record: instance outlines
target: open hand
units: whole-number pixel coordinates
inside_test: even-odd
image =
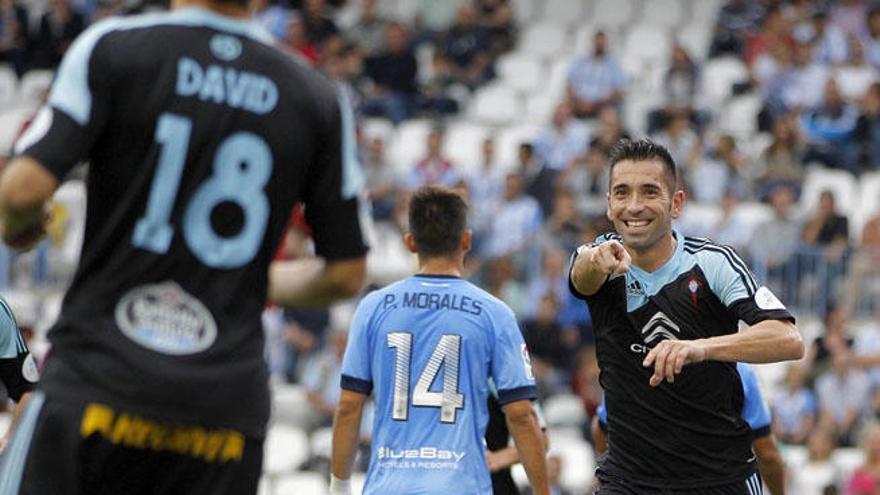
[[[670,383],[674,383],[675,375],[680,374],[685,364],[704,362],[707,357],[707,351],[698,340],[663,340],[650,351],[642,363],[644,367],[654,366],[654,372],[649,381],[650,385],[656,387],[665,379]]]

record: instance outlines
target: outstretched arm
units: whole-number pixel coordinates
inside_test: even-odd
[[[595,246],[583,246],[578,249],[578,253],[574,260],[571,275],[571,281],[574,287],[581,295],[588,296],[595,294],[601,287],[609,276],[624,273],[629,269],[631,258],[621,243],[615,240],[611,240]]]
[[[275,304],[291,307],[324,307],[337,300],[351,297],[357,294],[361,288],[366,275],[366,261],[364,256],[354,258],[337,260],[327,263],[323,258],[312,257],[272,263],[270,270],[269,299]]]

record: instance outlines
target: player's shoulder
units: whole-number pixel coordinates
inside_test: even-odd
[[[694,257],[701,266],[706,265],[713,267],[716,265],[735,267],[745,269],[745,263],[733,247],[718,243],[708,238],[700,237],[684,236],[684,252],[689,255]]]

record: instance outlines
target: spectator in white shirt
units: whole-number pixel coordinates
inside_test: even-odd
[[[551,124],[542,130],[533,143],[536,156],[548,168],[559,171],[569,168],[574,160],[586,152],[589,136],[586,127],[575,119],[572,112],[572,106],[566,102],[561,102],[556,107]]]

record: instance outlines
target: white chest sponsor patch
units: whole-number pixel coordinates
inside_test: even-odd
[[[767,310],[782,310],[786,309],[784,305],[766,286],[762,286],[757,291],[754,297],[756,304],[760,309]]]
[[[216,323],[210,311],[197,299],[185,291],[175,282],[166,282],[161,284],[140,286],[131,290],[122,297],[117,304],[115,312],[116,322],[123,334],[143,347],[162,353],[172,355],[186,355],[201,352],[209,348],[215,341],[218,333]]]

